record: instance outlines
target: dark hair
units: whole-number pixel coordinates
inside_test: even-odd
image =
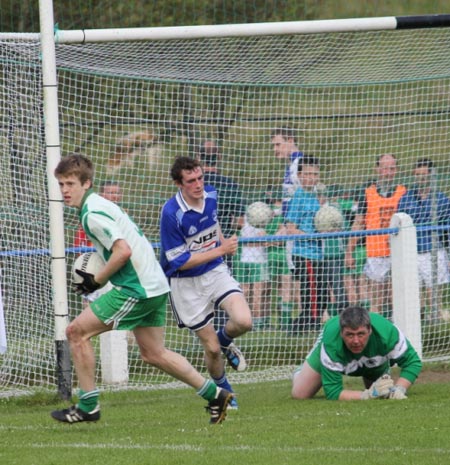
[[[433,161],[431,159],[427,158],[422,158],[417,160],[415,168],[419,168],[424,167],[428,168],[429,170],[433,169],[434,165]]]
[[[361,306],[349,306],[344,309],[341,313],[339,317],[339,323],[341,332],[346,328],[356,329],[360,327],[367,327],[369,330],[371,326],[370,317],[368,310]]]
[[[206,147],[204,141],[204,143],[200,145],[198,152],[199,159],[206,165],[214,166],[218,163],[217,162],[219,154],[219,148],[216,146]]]
[[[112,180],[105,180],[100,183],[100,189],[102,189],[106,187],[113,186],[120,186],[120,184],[118,181]]]
[[[299,159],[298,166],[298,172],[302,171],[304,166],[320,166],[320,163],[318,158],[314,156],[308,155],[304,155]]]
[[[174,161],[170,171],[171,178],[175,181],[181,183],[182,181],[182,170],[191,171],[197,168],[203,166],[199,160],[190,157],[184,156],[178,156]]]
[[[295,144],[296,138],[296,132],[293,128],[287,127],[281,127],[274,129],[271,134],[271,138],[272,138],[278,135],[282,136],[285,139],[293,139]]]
[[[90,159],[83,155],[79,154],[69,154],[62,158],[55,169],[54,172],[55,178],[60,176],[65,177],[73,175],[77,177],[83,185],[87,181],[93,181],[94,171],[93,164]]]

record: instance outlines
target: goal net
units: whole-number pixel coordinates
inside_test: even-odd
[[[229,262],[254,311],[255,329],[236,341],[247,358],[249,371],[237,375],[230,373],[232,381],[240,382],[286,378],[304,359],[318,335],[317,327],[327,315],[334,316],[346,303],[361,303],[370,307],[376,299],[362,270],[367,251],[363,232],[355,243],[356,268],[348,269],[343,262],[351,225],[361,206],[361,196],[368,184],[379,176],[376,163],[382,153],[396,156],[396,183],[411,187],[415,184],[414,169],[419,158],[430,158],[435,165],[430,177],[433,190],[449,194],[450,112],[450,29],[428,29],[162,40],[57,44],[56,49],[62,154],[83,153],[92,159],[96,167],[95,186],[117,182],[121,191],[120,203],[158,249],[159,241],[159,216],[163,203],[176,192],[168,172],[176,155],[202,156],[205,163],[215,164],[220,174],[229,178],[227,187],[218,186],[220,211],[226,235],[236,231],[242,239],[239,253]],[[2,227],[0,263],[8,349],[0,358],[0,386],[2,390],[55,386],[54,323],[50,273],[48,211],[40,47],[38,41],[10,39],[0,41],[0,118],[0,207]],[[308,260],[304,264],[303,282],[292,279],[286,257],[287,242],[282,210],[287,208],[288,168],[292,151],[319,159],[320,179],[312,191],[319,202],[337,206],[344,220],[341,232],[316,241],[325,265],[314,273]],[[421,291],[423,359],[443,359],[449,357],[449,297],[446,284],[439,285],[441,268],[436,266],[437,251],[446,237],[448,218],[432,233],[431,288]],[[197,367],[205,373],[202,348],[189,331],[178,329],[168,307],[166,346],[185,355]],[[129,387],[162,386],[172,379],[142,363],[132,336],[128,338]],[[68,270],[77,253],[88,250],[83,242],[75,242],[78,226],[76,212],[66,209],[65,223]],[[254,228],[242,217],[248,205],[258,201],[269,204],[275,214],[266,228]],[[69,292],[70,318],[82,311],[82,299]],[[433,200],[431,221],[425,220],[428,228],[439,222],[439,212]],[[268,236],[267,242],[248,243],[255,234]],[[389,296],[382,312],[391,311]],[[322,289],[316,288],[319,280],[326,282]],[[257,220],[265,224],[264,213]]]

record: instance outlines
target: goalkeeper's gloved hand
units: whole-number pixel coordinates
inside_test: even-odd
[[[389,398],[390,399],[400,400],[407,399],[406,390],[406,388],[402,386],[396,385],[391,388]]]
[[[385,374],[376,380],[369,388],[362,392],[361,397],[362,400],[375,399],[385,399],[389,398],[391,390],[395,384],[389,374]]]
[[[77,295],[89,294],[100,288],[102,286],[97,282],[95,280],[93,274],[82,271],[77,269],[75,272],[84,279],[81,283],[73,283],[73,290]]]

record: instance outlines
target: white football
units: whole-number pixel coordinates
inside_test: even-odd
[[[342,213],[339,208],[328,204],[324,204],[326,205],[322,205],[315,215],[314,220],[314,225],[317,232],[328,232],[341,231],[344,226],[344,218]]]
[[[252,226],[256,228],[263,228],[267,226],[273,217],[273,211],[271,207],[263,201],[258,201],[251,204],[247,207],[246,214],[248,223]]]
[[[73,265],[72,272],[72,282],[78,284],[83,282],[83,278],[75,272],[79,270],[95,275],[105,266],[105,262],[101,256],[96,252],[87,252],[79,255],[76,259]]]

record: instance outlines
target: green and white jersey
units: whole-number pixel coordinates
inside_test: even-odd
[[[388,372],[391,366],[397,364],[401,369],[400,376],[413,383],[419,374],[422,366],[419,356],[403,333],[390,321],[378,314],[370,313],[372,331],[365,349],[359,354],[352,353],[345,345],[340,333],[339,316],[331,318],[325,325],[323,330],[307,358],[309,364],[321,374],[323,388],[327,399],[338,399],[343,387],[343,375],[364,377],[370,380],[375,380],[383,374]]]
[[[156,258],[153,248],[141,230],[119,206],[112,202],[89,190],[84,198],[80,213],[80,221],[85,232],[94,245],[98,253],[107,261],[112,253],[112,247],[115,241],[121,239],[125,240],[132,251],[132,255],[124,267],[110,277],[110,282],[124,294],[139,299],[144,299],[161,295],[169,291],[169,285],[160,265]]]

